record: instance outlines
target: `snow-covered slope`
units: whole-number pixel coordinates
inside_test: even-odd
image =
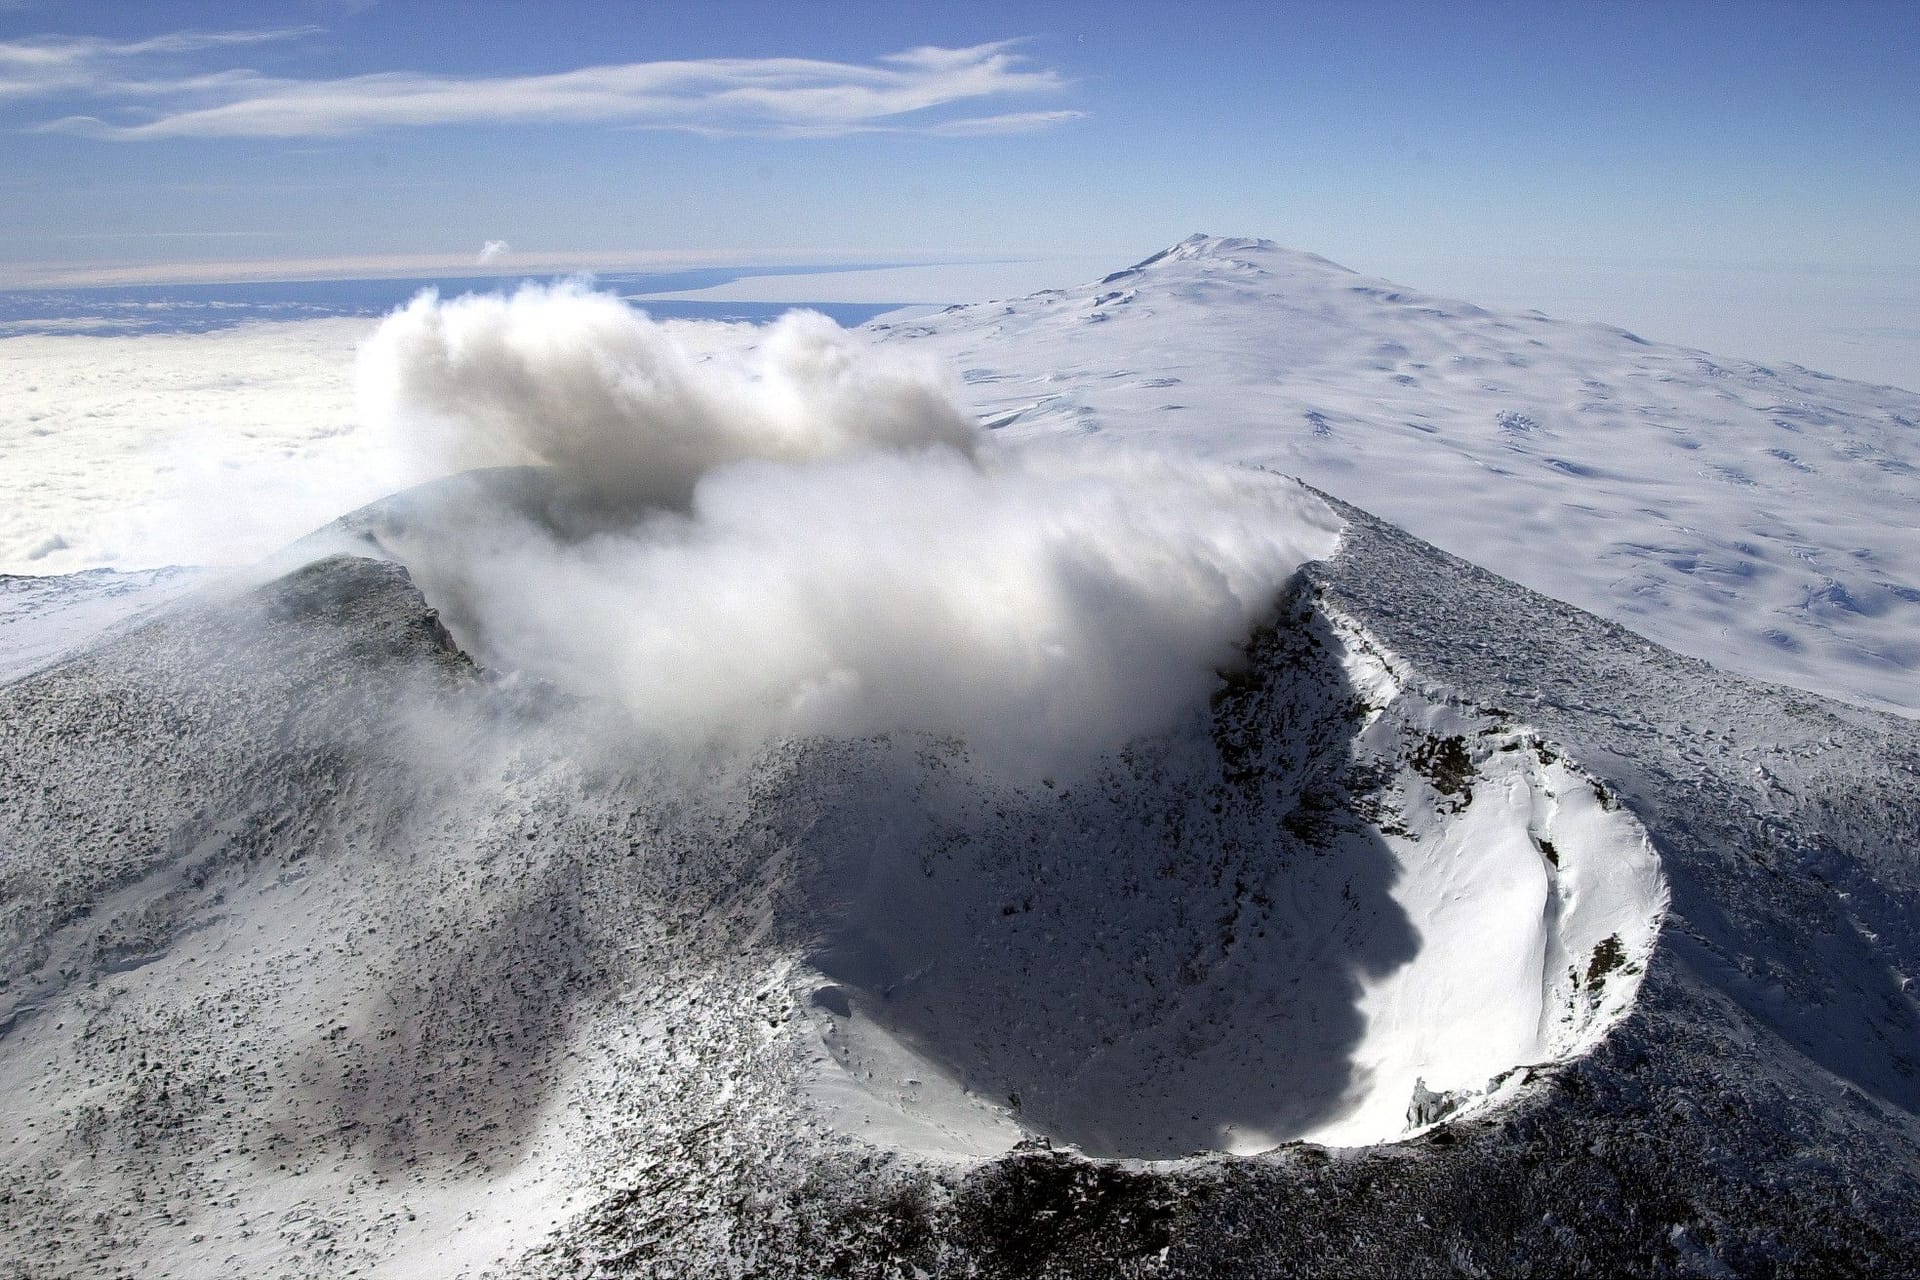
[[[121,573],[103,569],[62,576],[21,576],[0,574],[0,686],[8,683],[94,644],[113,629],[167,603],[191,588],[199,576],[194,570],[175,568]]]
[[[1619,329],[1493,311],[1404,289],[1266,242],[1198,236],[1097,283],[1002,303],[967,306],[890,327],[891,338],[937,349],[962,371],[972,407],[1008,433],[1073,434],[1266,465],[1334,492],[1465,558],[1731,670],[1916,714],[1920,707],[1920,394],[1839,380],[1796,367],[1767,368],[1644,341]]]
[[[1340,554],[1308,573],[1239,676],[1177,733],[1137,744],[1066,787],[978,777],[956,742],[907,734],[685,757],[556,692],[476,671],[396,566],[336,556],[253,590],[211,593],[0,692],[0,876],[8,912],[0,1074],[15,1117],[0,1155],[5,1264],[17,1275],[466,1274],[498,1260],[520,1275],[1267,1274],[1296,1268],[1647,1269],[1691,1256],[1871,1271],[1917,1243],[1899,1210],[1920,1184],[1914,1044],[1920,736],[1908,722],[1745,684],[1460,564],[1353,510]],[[1329,1160],[1314,1145],[1152,1164],[1091,1161],[1048,1142],[1164,1159],[1187,1144],[1251,1150],[1300,1132],[1353,1142],[1424,1134]],[[1648,952],[1665,878],[1674,888],[1666,943]]]

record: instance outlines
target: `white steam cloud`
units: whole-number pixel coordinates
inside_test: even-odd
[[[805,313],[787,315],[751,351],[696,356],[669,332],[613,298],[568,285],[488,298],[420,299],[388,319],[361,354],[362,409],[456,466],[533,464],[598,504],[592,531],[564,530],[511,504],[454,506],[434,528],[417,521],[393,546],[482,661],[623,703],[646,728],[699,736],[924,731],[964,737],[979,760],[1022,769],[1055,769],[1169,725],[1203,699],[1294,568],[1333,549],[1338,521],[1295,484],[1263,473],[1060,446],[1011,446],[988,440],[954,407],[943,373]]]
[[[528,285],[510,297],[470,295],[447,301],[428,291],[385,322],[359,355],[360,403],[369,420],[399,426],[433,468],[549,464],[598,497],[630,504],[686,507],[698,478],[717,468],[752,458],[799,461],[877,449],[916,449],[939,444],[970,453],[977,430],[955,407],[939,372],[923,362],[883,355],[817,313],[792,312],[770,326],[761,344],[746,352],[697,352],[669,329],[617,299],[572,282],[550,287]]]
[[[498,239],[488,239],[484,243],[476,257],[476,264],[481,265],[491,264],[510,251],[510,246],[508,242]]]

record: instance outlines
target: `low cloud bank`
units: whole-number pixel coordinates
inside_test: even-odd
[[[388,319],[362,352],[360,387],[365,410],[445,466],[540,464],[609,512],[585,534],[512,509],[466,510],[436,528],[415,528],[396,548],[485,662],[622,703],[648,729],[710,737],[913,730],[958,735],[987,763],[1051,769],[1163,727],[1199,704],[1296,566],[1333,548],[1338,521],[1295,484],[1262,473],[1071,446],[1008,445],[986,438],[954,405],[940,370],[874,346],[817,315],[794,314],[769,327],[753,349],[702,354],[616,299],[571,286],[525,289],[510,298],[420,299]]]

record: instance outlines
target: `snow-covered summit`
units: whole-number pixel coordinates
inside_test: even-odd
[[[970,405],[990,426],[1019,435],[1088,435],[1090,448],[1110,442],[1186,451],[1296,474],[1462,556],[1682,650],[1751,675],[1913,713],[1920,710],[1920,539],[1900,513],[1920,499],[1920,394],[1868,386],[1789,366],[1770,367],[1649,341],[1619,328],[1494,310],[1423,293],[1261,240],[1197,235],[1091,284],[1006,302],[963,306],[885,330],[887,338],[934,347],[961,371]]]
[[[1300,270],[1318,269],[1352,275],[1351,270],[1316,254],[1287,248],[1267,239],[1217,236],[1197,233],[1128,267],[1104,277],[1101,283],[1112,283],[1141,274],[1151,268],[1198,261],[1214,267],[1226,267],[1262,274]]]

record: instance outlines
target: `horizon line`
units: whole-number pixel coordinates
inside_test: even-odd
[[[660,250],[589,250],[542,253],[511,253],[480,263],[472,253],[402,253],[158,263],[46,261],[0,263],[0,291],[160,286],[316,282],[363,279],[403,279],[415,277],[488,278],[658,271],[730,270],[749,275],[803,274],[951,265],[979,265],[1041,260],[1033,256],[906,254],[852,256],[830,251]]]

